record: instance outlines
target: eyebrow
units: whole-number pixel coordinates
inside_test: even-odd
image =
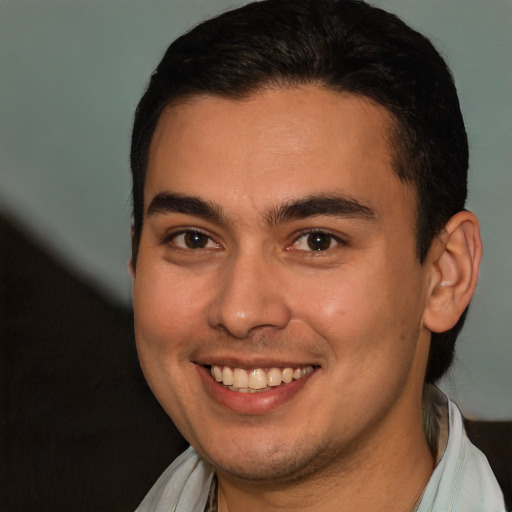
[[[285,222],[319,216],[326,216],[372,220],[376,220],[376,215],[373,209],[353,198],[349,198],[341,194],[318,194],[295,200],[291,200],[270,209],[263,216],[264,221],[271,227]],[[192,215],[218,223],[228,224],[228,218],[220,206],[198,197],[171,193],[159,193],[152,200],[147,210],[147,216],[174,213]]]
[[[320,194],[306,197],[302,199],[289,201],[270,210],[265,216],[266,222],[270,225],[276,225],[284,222],[318,216],[327,216],[349,218],[355,218],[376,221],[376,213],[372,208],[364,204],[353,198],[349,198],[341,194]]]
[[[226,217],[221,208],[213,203],[193,196],[170,193],[158,193],[152,200],[147,210],[147,217],[159,214],[167,214],[172,213],[187,214],[199,217],[219,223],[226,222]]]

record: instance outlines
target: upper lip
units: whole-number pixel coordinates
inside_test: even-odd
[[[267,357],[256,356],[248,358],[244,358],[229,356],[212,356],[210,357],[199,358],[193,363],[205,366],[227,366],[233,368],[249,369],[260,368],[293,368],[309,366],[319,366],[318,361],[307,360],[305,359],[301,361],[294,359],[272,357],[266,358]]]

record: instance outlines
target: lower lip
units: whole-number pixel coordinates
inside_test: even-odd
[[[254,415],[259,415],[267,413],[277,408],[286,403],[296,396],[302,389],[309,380],[316,372],[316,370],[305,376],[288,384],[278,386],[268,391],[252,393],[246,393],[233,391],[215,381],[211,376],[209,368],[196,364],[196,368],[201,378],[204,387],[208,395],[221,405],[239,414]]]

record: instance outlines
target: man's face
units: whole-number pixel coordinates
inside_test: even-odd
[[[387,141],[391,122],[385,110],[369,101],[311,86],[298,89],[264,91],[240,101],[211,97],[197,98],[164,111],[153,138],[145,187],[145,213],[134,286],[136,337],[142,367],[152,390],[188,441],[223,474],[247,479],[287,479],[352,459],[386,439],[406,434],[418,415],[424,369],[428,352],[429,335],[422,322],[430,282],[427,268],[419,264],[415,250],[416,199],[411,188],[400,182],[392,170],[392,153]]]

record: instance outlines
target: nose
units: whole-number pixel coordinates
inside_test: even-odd
[[[209,305],[207,314],[209,324],[215,328],[222,327],[234,337],[240,339],[245,338],[258,328],[283,329],[290,322],[291,312],[287,299],[286,288],[283,282],[279,277],[279,263],[270,261],[250,255],[246,255],[228,263],[221,274],[216,293],[213,300]]]

